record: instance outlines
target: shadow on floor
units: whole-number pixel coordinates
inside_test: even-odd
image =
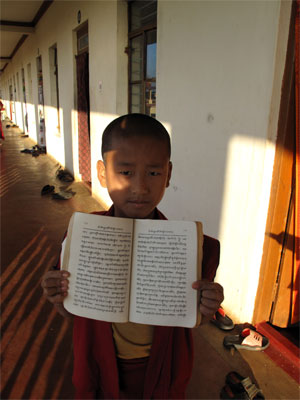
[[[57,164],[47,155],[36,157],[20,152],[25,148],[29,148],[34,145],[33,141],[21,137],[18,129],[12,128],[5,131],[5,140],[0,147],[1,155],[1,298],[2,305],[1,352],[1,399],[73,399],[73,387],[71,382],[72,368],[72,323],[55,312],[51,304],[44,300],[40,284],[41,278],[45,272],[55,265],[59,254],[60,244],[73,211],[89,212],[103,209],[90,195],[90,191],[83,184],[76,182],[70,184],[59,181],[56,177]],[[69,187],[76,194],[69,200],[53,200],[51,196],[41,196],[41,188],[47,184],[52,184],[58,189]]]

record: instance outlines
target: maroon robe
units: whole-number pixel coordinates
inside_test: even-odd
[[[73,383],[76,390],[75,398],[80,399],[93,399],[97,398],[116,399],[120,398],[117,360],[111,323],[74,316],[73,340],[74,356]],[[188,328],[155,326],[153,340],[145,377],[143,398],[170,399],[185,399],[185,391],[192,374],[193,360],[193,348],[192,331]],[[213,280],[219,263],[220,246],[219,241],[204,235],[203,251],[202,274],[203,279]],[[113,206],[106,212],[99,212],[94,214],[114,216]],[[154,219],[167,219],[157,209]]]

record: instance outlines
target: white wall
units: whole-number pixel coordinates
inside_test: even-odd
[[[221,261],[216,279],[225,287],[225,307],[236,321],[251,321],[258,282],[273,163],[281,84],[286,53],[286,48],[291,3],[276,1],[160,1],[158,12],[158,45],[157,110],[159,119],[169,124],[171,128],[174,169],[171,185],[161,207],[171,219],[202,220],[206,234],[219,238],[221,242]],[[281,50],[276,52],[279,45]]]
[[[104,3],[101,14],[101,21],[98,15],[91,15],[90,20],[94,27],[90,32],[90,47],[94,54],[94,58],[93,62],[90,66],[90,79],[93,83],[90,87],[90,100],[93,105],[91,108],[91,130],[96,133],[92,136],[91,148],[93,148],[92,159],[92,187],[94,196],[105,206],[109,206],[111,202],[106,190],[101,187],[97,178],[96,163],[101,157],[101,148],[102,132],[110,121],[119,115],[127,113],[128,107],[127,98],[128,82],[127,67],[128,57],[124,51],[127,44],[127,5],[124,1],[116,2],[111,2]]]

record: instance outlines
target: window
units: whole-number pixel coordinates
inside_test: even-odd
[[[157,0],[135,0],[128,3],[129,19],[129,45],[128,49],[129,59],[129,112],[134,112],[143,113],[155,117],[156,115],[156,51],[157,37],[156,33],[157,13]]]
[[[82,28],[80,28],[77,32],[77,53],[78,55],[84,53],[84,52],[88,52],[89,48],[88,35],[88,25],[89,24],[85,23]]]

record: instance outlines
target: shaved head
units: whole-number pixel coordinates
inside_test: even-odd
[[[106,128],[103,133],[102,140],[102,147],[101,151],[103,160],[106,152],[113,150],[113,144],[115,140],[136,137],[142,138],[145,137],[149,138],[149,137],[161,142],[167,147],[169,158],[171,154],[171,150],[170,137],[167,131],[159,121],[151,117],[144,114],[133,113],[121,116],[111,122]]]

